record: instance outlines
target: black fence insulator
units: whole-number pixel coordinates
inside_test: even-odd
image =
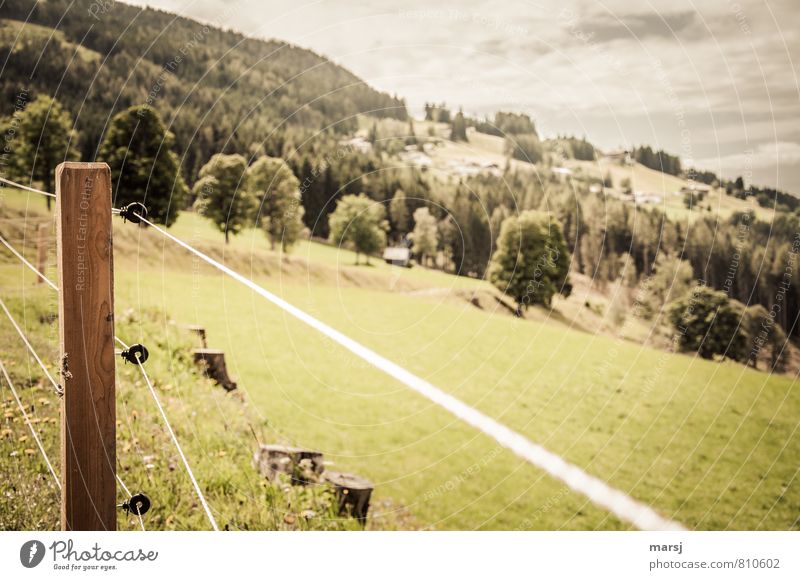
[[[119,507],[129,513],[139,516],[143,515],[151,508],[151,502],[145,494],[141,493],[137,493],[128,500],[122,503]]]
[[[137,202],[133,202],[120,209],[120,215],[125,221],[129,221],[132,223],[140,223],[141,219],[139,218],[147,218],[148,212],[146,207],[141,203]]]
[[[149,352],[146,347],[140,344],[135,344],[121,352],[121,357],[127,362],[139,365],[145,362],[149,357]]]

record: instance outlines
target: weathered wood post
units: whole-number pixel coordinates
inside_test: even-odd
[[[193,355],[195,363],[202,366],[204,373],[227,391],[234,391],[237,387],[237,383],[233,381],[228,374],[223,350],[202,348],[193,350]]]
[[[375,486],[369,480],[354,474],[330,471],[325,471],[324,479],[333,485],[336,493],[340,516],[349,515],[357,519],[362,525],[366,524],[371,495]]]
[[[47,231],[51,225],[44,223],[46,224],[39,224],[37,232],[37,268],[40,273],[45,273],[47,257]],[[41,284],[45,282],[43,276],[37,276],[37,284]]]
[[[61,520],[62,530],[116,530],[116,446],[113,270],[110,169],[105,163],[87,163],[67,162],[59,165],[56,171],[57,229],[57,255],[59,275],[59,300],[61,379],[64,389],[61,407],[61,457],[62,497]]]

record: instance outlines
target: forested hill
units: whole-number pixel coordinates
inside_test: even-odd
[[[400,99],[375,90],[347,70],[306,49],[275,41],[261,41],[154,9],[135,7],[112,1],[68,0],[7,0],[0,5],[0,34],[4,67],[0,76],[0,115],[11,114],[21,92],[27,91],[29,101],[42,93],[56,98],[72,112],[78,133],[81,159],[92,160],[108,119],[117,112],[132,105],[148,103],[156,107],[176,137],[178,155],[187,154],[181,166],[186,177],[193,176],[210,155],[223,151],[245,152],[254,143],[264,143],[267,154],[280,155],[303,137],[301,133],[335,124],[334,131],[351,131],[356,125],[355,113],[368,113],[380,117],[407,118],[406,104]]]

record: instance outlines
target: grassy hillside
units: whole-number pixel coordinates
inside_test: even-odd
[[[131,341],[145,339],[155,355],[147,364],[156,388],[220,527],[235,529],[359,529],[354,520],[336,517],[333,494],[327,487],[309,488],[268,485],[251,466],[256,434],[265,440],[279,437],[241,394],[228,395],[200,374],[191,361],[191,350],[195,346],[188,332],[173,324],[164,325],[163,317],[152,311],[127,312],[117,317],[116,334]],[[209,523],[141,375],[136,367],[117,361],[117,473],[132,493],[144,492],[152,501],[152,509],[142,518],[146,530],[179,530],[210,529]],[[7,385],[3,379],[0,399],[4,416],[0,441],[0,468],[5,475],[0,498],[0,529],[58,529],[60,525],[60,495]],[[58,474],[59,446],[58,399],[4,315],[0,327],[3,344],[2,357],[32,422]],[[49,362],[57,360],[57,324],[48,318],[56,305],[52,291],[45,287],[34,288],[5,284],[3,297],[17,320],[25,320],[26,331],[38,353]],[[118,530],[141,530],[139,518],[119,512]],[[128,495],[118,486],[117,504],[128,499]]]
[[[616,188],[625,179],[629,179],[634,190],[663,196],[660,206],[670,218],[684,222],[691,221],[702,215],[710,215],[728,217],[734,212],[753,211],[758,219],[769,222],[775,218],[771,209],[762,207],[756,203],[755,199],[743,200],[726,194],[723,188],[713,189],[694,210],[690,211],[685,207],[683,195],[676,194],[681,188],[690,185],[685,179],[648,168],[636,162],[629,166],[625,166],[603,159],[595,161],[569,161],[567,166],[581,171],[585,175],[600,179],[610,174]]]
[[[382,265],[354,267],[352,254],[316,244],[301,244],[288,259],[270,253],[262,234],[248,231],[227,248],[208,224],[186,213],[173,228],[178,235],[221,258],[275,293],[594,474],[694,529],[799,529],[800,494],[795,468],[800,446],[797,429],[800,395],[792,378],[772,376],[731,363],[720,364],[643,347],[638,344],[570,329],[570,322],[539,314],[525,321],[501,314],[503,306],[479,308],[441,288],[470,292],[487,290],[483,283],[419,269],[402,271]],[[238,510],[257,510],[253,525],[272,526],[266,493],[251,482],[247,458],[255,443],[245,424],[255,420],[260,436],[321,449],[337,468],[364,474],[377,484],[373,526],[408,526],[404,509],[422,527],[469,529],[614,529],[626,526],[486,438],[265,302],[241,285],[204,266],[151,231],[122,223],[115,225],[116,309],[122,321],[117,331],[152,346],[154,374],[195,461],[197,477],[208,488],[222,524],[242,525]],[[175,332],[174,324],[199,324],[207,328],[211,346],[224,349],[247,406],[209,387],[181,359],[189,346]],[[35,313],[52,306],[41,290],[32,290],[33,277],[2,254],[3,295],[14,298],[17,311],[31,309],[26,318],[39,346],[52,339],[52,330],[37,328]],[[180,490],[181,503],[165,491],[159,504],[185,526],[203,525],[189,489]],[[41,214],[41,201],[32,199],[26,210],[19,197],[5,215],[30,226]],[[124,395],[118,413],[122,422],[145,417],[145,398],[132,403]],[[159,437],[153,452],[160,470],[168,469],[168,444]],[[23,382],[31,366],[17,349],[17,377]],[[1,221],[0,230],[21,242],[23,229]],[[10,343],[7,325],[1,326],[4,343]],[[120,457],[137,465],[132,451]],[[178,469],[164,480],[180,477]],[[145,396],[134,388],[129,396]]]
[[[685,207],[683,195],[675,195],[681,188],[690,185],[685,179],[648,168],[636,162],[630,165],[623,165],[601,158],[595,161],[566,160],[565,166],[573,170],[576,178],[581,179],[591,178],[601,180],[610,173],[615,188],[619,188],[623,179],[629,179],[633,190],[655,194],[662,197],[662,203],[656,205],[665,211],[671,219],[690,223],[699,216],[710,215],[726,218],[734,212],[753,211],[757,218],[769,222],[774,218],[772,209],[760,207],[755,199],[743,200],[727,195],[721,187],[714,190],[691,212]],[[442,140],[439,146],[429,151],[432,161],[432,166],[438,176],[451,172],[454,164],[476,163],[480,165],[493,163],[502,169],[509,163],[511,168],[534,173],[538,171],[536,166],[506,157],[505,138],[474,131],[470,133],[468,142],[453,142],[448,140],[450,130],[447,124],[419,120],[415,125],[417,135],[427,135],[431,132]],[[385,120],[380,125],[382,135],[405,134],[404,127],[391,120]]]

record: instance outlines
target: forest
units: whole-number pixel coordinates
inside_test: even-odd
[[[94,159],[111,115],[134,105],[147,104],[157,108],[174,138],[184,178],[192,183],[201,167],[217,152],[249,154],[251,145],[257,143],[272,155],[283,156],[323,129],[342,134],[353,131],[358,113],[402,119],[408,117],[404,101],[374,90],[350,72],[311,51],[280,42],[257,40],[154,9],[143,9],[116,2],[99,5],[88,0],[37,2],[33,0],[10,0],[0,4],[0,18],[26,23],[26,33],[17,38],[15,28],[2,28],[4,73],[0,78],[0,115],[10,115],[20,91],[25,91],[30,101],[40,95],[55,96],[72,115],[78,137],[77,150],[81,159]],[[49,35],[50,28],[57,28],[60,34]],[[36,33],[31,25],[45,26]]]

